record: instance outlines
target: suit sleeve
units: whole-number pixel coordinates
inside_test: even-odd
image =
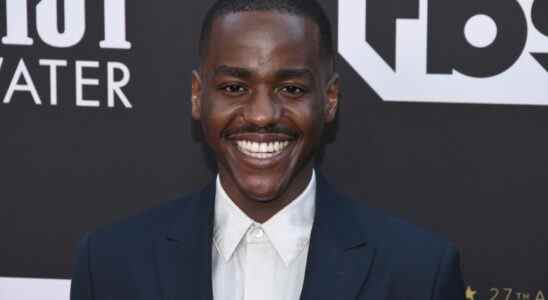
[[[450,245],[446,247],[446,248],[441,260],[435,282],[433,293],[433,300],[465,300],[465,292],[464,283],[461,271],[459,254],[458,253],[454,246]]]
[[[90,234],[85,234],[78,244],[77,252],[70,289],[70,300],[93,300],[93,286],[90,262]]]

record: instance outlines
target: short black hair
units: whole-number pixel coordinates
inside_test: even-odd
[[[210,8],[206,14],[202,24],[199,45],[199,51],[200,59],[203,60],[208,46],[212,25],[215,18],[232,13],[251,11],[273,11],[295,15],[309,18],[318,25],[320,37],[320,49],[322,58],[327,58],[330,62],[334,62],[335,58],[335,52],[330,21],[319,3],[315,0],[217,0]]]

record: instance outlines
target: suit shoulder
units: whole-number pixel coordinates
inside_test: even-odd
[[[398,218],[388,215],[380,209],[372,208],[365,204],[364,201],[352,201],[355,203],[354,210],[370,242],[374,244],[380,257],[396,263],[410,267],[414,267],[428,269],[428,266],[434,270],[447,253],[457,253],[458,251],[455,245],[443,235],[437,234]]]
[[[149,208],[138,214],[127,217],[113,223],[106,225],[100,227],[89,234],[90,238],[96,246],[107,245],[109,249],[124,248],[133,246],[137,243],[147,242],[156,237],[161,233],[167,231],[170,224],[172,224],[176,216],[182,213],[189,202],[193,199],[195,194],[191,194],[170,200],[155,207]]]
[[[445,237],[395,217],[389,216],[380,210],[368,207],[362,203],[357,203],[355,209],[364,231],[367,235],[368,241],[375,249],[376,254],[375,263],[378,270],[383,270],[397,282],[414,282],[418,284],[426,282],[434,282],[442,264],[451,256],[458,256],[457,248]]]

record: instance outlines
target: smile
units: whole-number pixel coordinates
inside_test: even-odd
[[[289,145],[289,141],[262,142],[255,142],[243,140],[236,141],[238,150],[244,154],[251,157],[261,159],[266,159],[274,157],[283,152],[284,149]]]

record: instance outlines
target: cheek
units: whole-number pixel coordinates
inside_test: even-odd
[[[297,126],[304,136],[308,139],[313,139],[321,135],[321,131],[323,127],[323,109],[318,103],[317,99],[306,99],[309,101],[303,101],[292,104],[287,106],[287,110],[288,114],[293,121]]]
[[[228,127],[238,114],[239,108],[235,105],[227,102],[222,99],[218,99],[208,96],[202,107],[202,127],[209,143],[213,145],[218,144],[221,137],[221,132]]]

